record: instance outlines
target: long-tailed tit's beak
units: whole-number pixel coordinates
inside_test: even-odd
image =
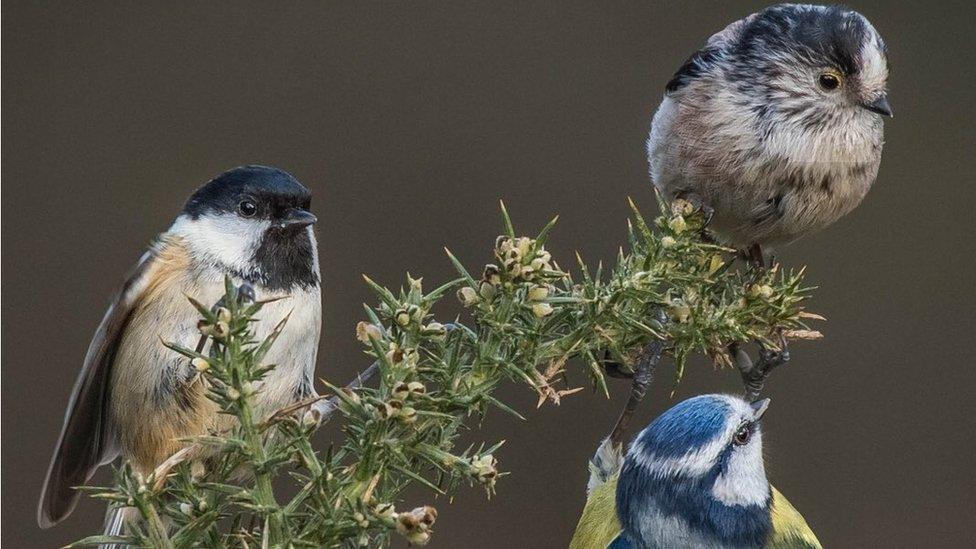
[[[306,227],[317,222],[317,217],[307,211],[300,209],[290,209],[278,224],[281,229]]]
[[[889,117],[893,117],[893,112],[890,104],[888,100],[887,94],[883,94],[871,102],[862,104],[862,106],[870,111]]]

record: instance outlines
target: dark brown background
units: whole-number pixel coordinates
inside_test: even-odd
[[[190,191],[223,170],[247,162],[288,168],[314,191],[326,298],[319,373],[338,383],[366,364],[352,333],[368,295],[359,273],[396,285],[407,269],[434,284],[453,274],[441,246],[450,245],[469,265],[484,262],[499,225],[496,200],[503,196],[519,225],[532,232],[557,212],[563,216],[550,245],[558,260],[578,249],[590,260],[610,259],[624,237],[627,195],[651,206],[643,148],[648,122],[669,74],[711,33],[763,4],[654,3],[515,6],[523,3],[283,4],[272,10],[210,5],[7,2],[3,31],[6,122],[3,126],[3,541],[18,546],[54,547],[100,528],[101,506],[87,500],[64,524],[42,533],[33,522],[36,499],[69,392],[89,340],[113,291],[146,244],[169,223]],[[809,265],[809,281],[821,286],[810,307],[828,317],[825,341],[794,346],[794,362],[773,378],[766,441],[767,468],[829,547],[951,547],[972,544],[976,487],[974,483],[976,372],[971,356],[974,322],[973,55],[970,5],[856,2],[888,40],[893,69],[890,87],[896,118],[887,122],[887,145],[878,183],[859,210],[829,229],[790,247],[779,256],[790,266]],[[479,435],[509,441],[499,454],[506,476],[491,502],[477,489],[464,489],[452,505],[442,500],[434,547],[555,547],[567,544],[583,503],[587,459],[620,405],[588,393],[536,412],[530,391],[511,386],[503,396],[529,415],[526,423],[492,413]],[[708,391],[737,390],[736,375],[699,364],[690,369],[677,397]],[[640,418],[646,420],[665,408],[671,372],[667,365]],[[418,491],[402,507],[427,501]]]

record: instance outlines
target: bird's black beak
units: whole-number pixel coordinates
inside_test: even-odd
[[[863,107],[873,112],[889,117],[893,117],[893,114],[891,106],[888,100],[887,94],[883,94],[869,103],[864,103]]]
[[[770,403],[770,398],[765,398],[751,403],[751,406],[754,411],[754,421],[758,421],[763,416],[767,409]]]
[[[309,226],[317,222],[317,217],[307,211],[300,209],[289,209],[278,224],[281,229],[298,228]]]

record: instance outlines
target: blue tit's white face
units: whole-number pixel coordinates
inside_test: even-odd
[[[616,499],[618,515],[625,530],[631,538],[648,540],[661,539],[694,539],[707,546],[713,540],[746,545],[763,538],[770,526],[769,515],[770,490],[763,464],[760,420],[769,401],[751,404],[738,397],[723,395],[703,395],[679,403],[657,418],[636,437],[629,449],[619,479]]]
[[[769,492],[762,457],[762,436],[759,419],[766,408],[756,408],[740,398],[724,395],[703,395],[682,402],[665,412],[639,434],[629,449],[627,459],[631,460],[647,474],[660,478],[710,479],[710,496],[727,505],[762,505],[768,500]]]

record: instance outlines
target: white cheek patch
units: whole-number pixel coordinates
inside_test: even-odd
[[[860,52],[862,70],[860,78],[861,84],[865,89],[879,94],[885,87],[888,75],[888,70],[887,61],[882,48],[880,37],[875,32],[870,39],[865,40]]]
[[[191,252],[201,260],[220,264],[230,269],[242,272],[251,272],[255,269],[252,261],[253,255],[260,245],[264,234],[270,226],[270,221],[254,219],[244,219],[234,214],[204,214],[195,219],[185,216],[179,216],[170,229],[171,233],[183,238]]]
[[[714,498],[724,504],[741,506],[756,505],[764,506],[768,500],[770,490],[763,465],[761,431],[757,430],[745,446],[735,447],[727,465],[725,472],[718,477],[712,487],[711,493]]]
[[[655,455],[653,448],[646,447],[641,441],[642,437],[639,435],[628,451],[628,458],[644,471],[652,475],[662,477],[675,476],[700,477],[712,469],[721,455],[726,449],[733,434],[744,421],[753,417],[753,412],[748,403],[738,398],[723,395],[733,410],[720,433],[708,442],[678,457],[660,457]],[[762,474],[761,440],[756,440],[758,448],[759,468]]]
[[[662,458],[655,455],[652,449],[646,448],[641,442],[634,442],[628,453],[628,458],[647,473],[659,477],[681,476],[696,477],[703,475],[709,471],[726,445],[724,437],[717,438],[693,451],[688,452],[682,456]]]

